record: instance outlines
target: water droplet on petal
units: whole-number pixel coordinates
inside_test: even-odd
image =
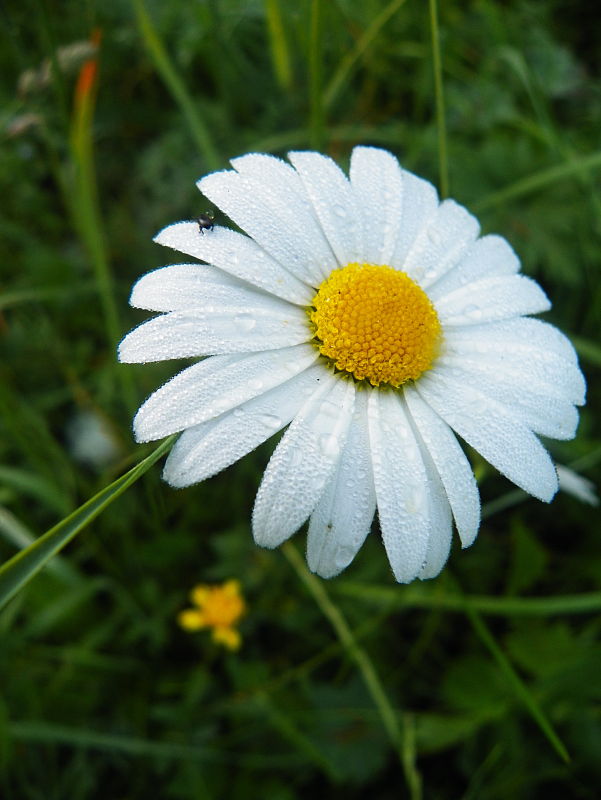
[[[281,418],[275,415],[267,413],[264,413],[257,416],[258,421],[266,427],[274,431],[282,427],[283,422],[282,422]]]
[[[320,448],[323,455],[330,458],[336,456],[340,450],[340,441],[338,436],[333,434],[325,434],[320,437],[319,442]]]
[[[464,308],[464,313],[468,318],[476,320],[482,318],[482,310],[478,306],[474,305],[469,305]]]
[[[249,332],[255,328],[256,324],[256,319],[250,314],[246,312],[237,313],[234,319],[237,327],[243,332]]]

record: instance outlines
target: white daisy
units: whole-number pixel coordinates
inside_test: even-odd
[[[507,242],[494,234],[479,238],[478,220],[453,200],[440,201],[432,184],[401,168],[391,153],[369,147],[353,149],[349,180],[332,160],[315,152],[290,152],[290,165],[270,155],[252,154],[232,160],[233,170],[213,173],[198,181],[198,189],[247,233],[183,221],[163,229],[155,240],[206,263],[171,265],[144,275],[133,288],[131,305],[163,313],[133,330],[120,344],[120,361],[137,363],[187,357],[200,358],[148,398],[134,418],[135,438],[143,443],[183,431],[165,463],[164,478],[175,487],[188,486],[218,473],[288,425],[268,464],[257,495],[251,524],[258,545],[277,547],[309,520],[307,557],[310,568],[323,577],[335,576],[351,562],[369,531],[376,508],[387,554],[398,582],[436,576],[448,558],[454,520],[463,548],[475,541],[480,519],[479,495],[473,472],[454,432],[520,488],[548,503],[559,487],[555,467],[536,435],[572,439],[579,419],[574,406],[584,403],[585,385],[572,345],[556,328],[527,316],[550,309],[548,298],[534,281],[519,274],[519,260]]]

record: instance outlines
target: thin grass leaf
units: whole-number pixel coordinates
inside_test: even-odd
[[[44,505],[60,514],[68,514],[69,508],[67,500],[60,492],[59,488],[43,477],[33,472],[9,466],[0,465],[0,484],[6,486],[42,501]]]
[[[74,168],[73,195],[68,204],[74,217],[74,222],[82,242],[88,253],[94,269],[95,280],[105,322],[107,339],[114,353],[123,332],[115,299],[114,284],[99,201],[94,156],[94,144],[92,127],[96,102],[98,75],[98,61],[96,57],[83,64],[76,88],[70,136],[71,154]],[[117,375],[128,410],[133,413],[135,406],[135,391],[131,372],[126,369],[119,369]],[[91,39],[98,46],[100,42],[100,33],[96,30]]]
[[[596,366],[601,366],[601,346],[593,341],[580,337],[571,337],[572,342],[578,353],[584,360],[588,361]]]
[[[601,592],[595,592],[555,597],[534,597],[530,598],[489,596],[434,592],[427,586],[408,587],[401,589],[394,587],[376,586],[339,580],[334,589],[343,595],[354,597],[403,610],[412,608],[435,609],[451,612],[463,612],[466,601],[475,611],[492,616],[548,616],[598,613],[601,609]]]
[[[25,639],[38,641],[42,639],[59,624],[63,623],[73,612],[106,587],[106,582],[104,578],[88,579],[84,581],[80,581],[80,585],[70,591],[54,595],[43,609],[28,619],[25,624],[19,625],[19,632]],[[55,562],[50,562],[49,567]]]
[[[324,135],[324,100],[322,92],[323,69],[322,60],[322,9],[321,0],[311,0],[311,8],[309,22],[309,51],[308,55],[309,75],[309,98],[310,110],[309,129],[311,148],[318,150],[323,149]]]
[[[106,487],[26,548],[0,567],[0,609],[47,564],[49,560],[61,550],[135,482],[163,455],[170,449],[176,436],[172,436],[165,440],[148,456],[125,474]]]
[[[98,291],[104,315],[109,341],[115,348],[121,336],[121,328],[114,296],[113,280],[109,264],[107,248],[100,215],[94,159],[92,127],[97,93],[98,65],[96,58],[86,62],[81,69],[76,89],[73,116],[70,135],[71,151],[75,170],[73,210],[78,231],[93,263]]]
[[[140,32],[156,69],[166,85],[173,98],[179,106],[186,121],[191,135],[195,142],[209,170],[216,170],[221,164],[221,160],[208,129],[203,120],[197,111],[198,104],[194,101],[172,62],[146,9],[143,0],[132,0]]]
[[[212,761],[249,767],[271,769],[299,764],[301,758],[275,755],[246,755],[203,745],[189,745],[175,741],[156,741],[139,737],[99,732],[91,729],[78,728],[39,721],[13,721],[8,724],[8,732],[15,740],[31,743],[61,743],[76,748],[89,748],[102,751],[116,751],[127,755],[155,759],[160,758],[176,760]]]
[[[475,631],[494,659],[510,684],[515,694],[523,703],[535,722],[556,752],[564,762],[570,763],[571,759],[569,753],[535,698],[513,667],[511,663],[496,642],[493,636],[479,614],[468,601],[465,605],[465,611]]]
[[[10,510],[0,506],[0,535],[18,548],[25,548],[32,544],[35,540],[34,536],[30,531]],[[74,567],[68,562],[60,557],[56,557],[53,561],[49,563],[48,568],[59,578],[71,586],[75,586],[82,581],[82,577]]]
[[[274,727],[284,739],[288,740],[298,751],[304,753],[308,759],[329,776],[332,780],[340,780],[342,776],[337,768],[318,748],[293,722],[288,715],[278,709],[272,698],[263,692],[259,692],[255,695],[254,700],[264,716],[268,717]]]
[[[0,298],[0,310],[16,307],[24,304],[31,303],[42,302],[55,299],[63,300],[65,296],[65,289],[62,287],[42,287],[9,292],[3,292]],[[69,287],[70,296],[76,296],[90,294],[95,288],[92,282],[87,283],[82,281],[81,284],[75,287]]]
[[[449,193],[449,179],[447,149],[446,122],[443,81],[438,18],[437,0],[429,0],[429,12],[432,47],[432,60],[434,76],[434,83],[438,140],[439,176],[441,198],[447,197]]]
[[[282,546],[282,551],[299,577],[311,594],[322,612],[331,624],[348,655],[355,661],[367,688],[375,704],[385,729],[399,756],[411,800],[421,800],[421,778],[415,764],[415,746],[413,734],[399,728],[398,717],[389,700],[373,663],[364,649],[360,647],[351,629],[340,610],[328,595],[321,581],[308,570],[303,559],[291,542],[287,541]]]
[[[591,171],[601,167],[601,151],[576,158],[568,163],[561,164],[535,173],[520,180],[500,190],[489,195],[481,200],[471,204],[472,211],[479,212],[500,205],[508,200],[528,194],[562,180],[573,177],[586,171]]]
[[[383,28],[407,0],[392,0],[374,18],[355,44],[353,48],[347,52],[337,68],[324,93],[324,104],[326,108],[330,107],[340,92],[343,86],[348,80],[359,62],[373,43]]]
[[[279,85],[285,91],[290,91],[292,87],[292,77],[291,60],[282,19],[282,15],[279,0],[265,0],[265,12],[269,36],[270,46],[275,75]]]

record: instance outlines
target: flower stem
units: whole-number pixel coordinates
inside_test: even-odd
[[[303,559],[293,544],[288,540],[282,547],[282,551],[299,577],[311,594],[322,612],[334,629],[341,643],[349,655],[355,662],[380,715],[384,727],[399,756],[411,800],[421,800],[421,780],[415,764],[415,744],[409,715],[403,715],[404,727],[402,732],[399,726],[397,715],[389,700],[373,663],[366,652],[358,643],[350,627],[338,607],[333,603],[320,580],[308,570]]]

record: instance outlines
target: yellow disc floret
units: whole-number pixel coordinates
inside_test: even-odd
[[[321,284],[313,300],[309,315],[314,328],[314,337],[321,354],[333,362],[337,369],[350,373],[358,380],[366,380],[373,385],[388,384],[398,387],[407,381],[416,379],[431,366],[438,352],[441,336],[441,327],[434,306],[423,290],[405,273],[385,265],[351,263],[334,271]]]

